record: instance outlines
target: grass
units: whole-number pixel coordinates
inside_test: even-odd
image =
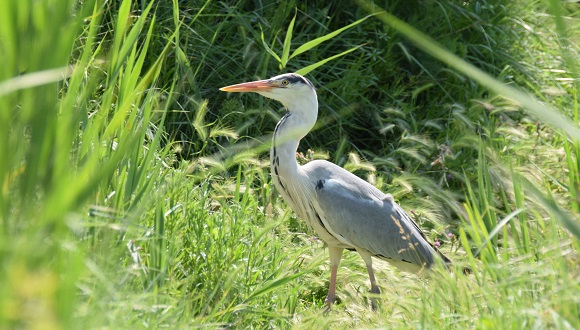
[[[58,0],[44,6],[9,0],[0,9],[0,217],[0,328],[413,328],[580,328],[579,209],[580,169],[578,139],[578,4],[571,2],[438,1],[432,6],[419,6],[414,2],[392,2],[383,14],[368,1],[337,1],[313,4],[287,0],[260,7],[250,1],[139,2]],[[301,144],[302,163],[314,158],[328,158],[392,194],[452,259],[475,270],[473,276],[437,269],[423,280],[376,262],[377,278],[383,292],[378,312],[370,312],[367,272],[357,254],[347,253],[338,274],[338,304],[329,315],[323,313],[329,274],[328,256],[323,243],[292,212],[271,186],[266,152],[270,133],[280,116],[279,105],[257,96],[228,96],[216,90],[221,86],[302,69],[318,88],[321,112],[316,128]]]

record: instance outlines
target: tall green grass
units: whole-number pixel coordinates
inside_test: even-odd
[[[416,2],[391,2],[386,9],[366,1],[313,4],[288,1],[259,5],[251,1],[154,1],[142,3],[62,0],[43,5],[8,0],[0,11],[0,200],[0,328],[186,328],[197,327],[224,328],[580,328],[579,242],[578,80],[578,7],[558,2],[438,1],[435,6],[418,6]],[[321,101],[319,125],[302,143],[300,161],[326,157],[394,195],[457,264],[471,266],[473,275],[436,269],[429,278],[420,279],[376,262],[376,273],[383,292],[378,312],[370,312],[366,269],[356,254],[346,254],[338,276],[338,303],[330,314],[323,313],[329,273],[327,255],[322,242],[292,213],[270,184],[267,156],[268,138],[279,116],[279,105],[256,96],[228,97],[217,93],[217,87],[287,71],[301,71],[314,81]]]
[[[166,171],[162,166],[163,150],[158,147],[163,132],[150,121],[154,110],[158,110],[162,92],[154,88],[164,59],[163,55],[146,69],[143,65],[148,49],[154,22],[149,15],[152,3],[138,17],[132,14],[130,1],[122,1],[117,14],[112,46],[104,45],[100,36],[102,3],[95,2],[59,1],[46,5],[9,1],[3,5],[0,56],[5,64],[1,70],[0,100],[1,116],[1,204],[2,224],[0,234],[2,261],[2,326],[10,328],[47,326],[53,328],[70,328],[75,326],[79,303],[84,300],[78,286],[83,278],[91,275],[86,266],[93,258],[90,251],[94,249],[102,250],[101,232],[114,228],[121,235],[142,214],[158,189],[159,178]]]

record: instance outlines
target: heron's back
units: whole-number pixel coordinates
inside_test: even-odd
[[[301,168],[315,190],[316,202],[314,206],[326,230],[338,241],[355,249],[367,251],[374,256],[387,260],[403,270],[414,271],[429,267],[434,263],[437,253],[429,243],[420,229],[415,223],[393,199],[390,194],[385,194],[369,183],[359,178],[355,175],[332,163],[324,161],[312,161]]]

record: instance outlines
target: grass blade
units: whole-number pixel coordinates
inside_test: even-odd
[[[40,71],[25,74],[0,82],[0,97],[18,90],[26,89],[52,83],[66,79],[72,74],[68,67],[58,68]]]
[[[290,57],[290,59],[315,47],[326,41],[331,39],[343,32],[361,23],[373,15],[369,15],[348,25],[316,39],[305,43],[295,50]]]
[[[281,277],[274,280],[268,281],[263,284],[260,288],[254,291],[245,299],[245,303],[274,290],[300,277],[309,272],[308,270],[285,276]]]
[[[285,68],[287,63],[289,59],[289,55],[291,44],[293,31],[296,18],[296,14],[295,14],[288,27],[283,46],[283,50],[281,59],[280,64],[282,69]]]
[[[206,141],[208,137],[208,130],[204,121],[205,120],[205,116],[207,112],[208,102],[209,101],[205,100],[198,107],[196,112],[195,113],[195,117],[193,121],[193,125],[201,141]]]
[[[330,57],[315,63],[296,71],[296,73],[303,75],[305,75],[330,61],[343,56],[356,50],[364,45],[364,44],[352,48],[341,53]]]
[[[535,185],[528,181],[522,178],[523,183],[525,186],[539,201],[542,204],[555,215],[555,218],[559,219],[563,226],[565,228],[578,240],[580,240],[580,223],[575,219],[567,212],[563,210],[556,204],[554,200],[540,191]]]
[[[268,46],[265,40],[263,30],[260,26],[261,32],[261,40],[263,45],[267,52],[271,55],[280,63],[282,62],[281,58]]]
[[[495,237],[499,232],[508,222],[519,214],[525,210],[522,209],[516,209],[516,210],[507,215],[504,219],[501,220],[493,230],[489,232],[488,236],[478,249],[474,254],[474,256],[478,256],[481,251],[489,242],[495,238]]]

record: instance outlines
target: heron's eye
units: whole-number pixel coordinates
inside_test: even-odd
[[[287,86],[289,85],[289,81],[287,80],[282,80],[281,82],[282,86],[286,87]]]

